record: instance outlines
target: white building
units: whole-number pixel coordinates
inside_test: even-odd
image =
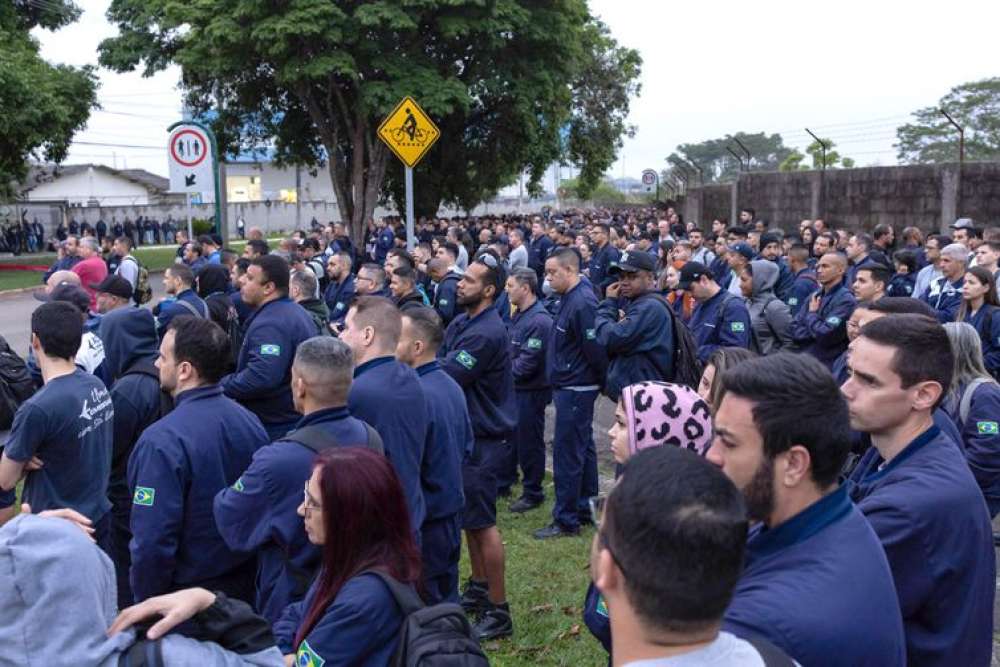
[[[103,165],[85,164],[60,166],[50,165],[33,165],[26,180],[19,187],[21,201],[32,203],[49,203],[77,207],[145,206],[163,203],[173,198],[167,193],[169,183],[167,179],[140,169],[117,170]]]

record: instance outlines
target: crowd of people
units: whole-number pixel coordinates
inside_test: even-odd
[[[534,516],[537,541],[572,538],[593,524],[589,590],[580,590],[584,623],[616,665],[989,665],[992,651],[995,565],[991,520],[1000,510],[1000,268],[1000,231],[960,218],[945,235],[879,225],[867,233],[812,219],[784,231],[744,208],[737,222],[687,223],[672,209],[636,209],[420,221],[409,249],[397,218],[373,222],[356,248],[343,224],[317,225],[276,242],[251,227],[243,253],[229,251],[218,237],[178,235],[177,259],[163,274],[165,298],[147,308],[148,275],[131,253],[135,241],[120,233],[104,258],[96,238],[71,236],[37,296],[26,365],[39,389],[19,406],[0,461],[0,556],[19,580],[0,605],[0,657],[85,654],[89,664],[114,664],[119,655],[155,644],[166,654],[220,664],[385,665],[406,646],[420,604],[465,612],[450,628],[481,642],[515,634],[498,511]],[[615,480],[602,495],[594,430],[597,401],[614,402],[616,419],[609,432]],[[52,619],[61,599],[72,599],[74,621],[55,630],[40,654],[16,632],[27,618]],[[546,409],[553,411],[551,516],[537,516],[546,499]],[[455,648],[457,664],[485,664],[474,642]],[[23,479],[22,509],[15,519],[15,487]],[[471,576],[458,579],[463,543]],[[130,628],[162,616],[144,635]],[[60,576],[69,567],[88,576]]]

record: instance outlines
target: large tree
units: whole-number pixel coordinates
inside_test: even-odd
[[[72,3],[61,0],[48,0],[44,3],[27,0],[0,1],[0,127],[0,197],[16,196],[16,186],[28,173],[29,159],[60,162],[66,158],[74,134],[85,126],[90,110],[96,103],[97,81],[91,67],[78,68],[49,64],[39,56],[39,43],[28,32],[35,27],[55,31],[79,18],[80,10]]]
[[[398,190],[403,168],[375,135],[382,118],[405,95],[413,95],[437,123],[443,135],[415,171],[418,211],[434,211],[441,200],[472,207],[526,171],[530,190],[537,190],[548,165],[559,158],[579,161],[593,187],[613,160],[639,66],[637,54],[619,49],[588,10],[585,0],[556,0],[544,4],[520,0],[288,0],[263,4],[249,0],[113,0],[107,16],[120,27],[120,35],[101,44],[101,63],[121,72],[142,66],[149,75],[175,62],[181,65],[188,102],[197,110],[218,109],[214,127],[225,151],[273,143],[279,161],[329,169],[343,220],[349,222],[356,243],[382,194],[387,170]],[[617,64],[623,84],[590,83],[588,76],[613,71]],[[596,100],[599,87],[611,94]]]
[[[840,167],[845,168],[851,168],[855,167],[855,161],[849,157],[843,157],[835,150],[836,143],[829,139],[823,139],[822,144],[818,141],[813,141],[806,149],[805,155],[797,149],[792,149],[791,153],[782,162],[779,166],[779,171],[797,171],[827,169]],[[812,166],[802,164],[808,154],[812,159]]]
[[[706,183],[719,182],[732,180],[740,169],[740,162],[726,149],[730,149],[746,162],[746,156],[736,141],[742,142],[750,152],[749,168],[753,170],[768,171],[776,171],[779,166],[792,152],[784,143],[780,134],[752,133],[738,132],[736,134],[697,143],[687,143],[679,145],[674,153],[666,159],[675,170],[678,160],[684,160],[702,169]]]
[[[906,164],[954,162],[959,160],[959,136],[957,130],[940,111],[945,110],[959,125],[964,126],[965,138],[965,157],[969,160],[1000,160],[1000,76],[956,86],[935,105],[913,112],[914,121],[897,128],[897,148],[899,161]]]

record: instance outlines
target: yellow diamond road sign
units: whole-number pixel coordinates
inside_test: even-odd
[[[393,151],[405,165],[412,168],[417,164],[440,136],[440,131],[427,115],[411,97],[405,97],[381,124],[378,130],[378,135]]]

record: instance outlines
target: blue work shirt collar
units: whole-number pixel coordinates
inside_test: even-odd
[[[523,311],[519,310],[515,313],[512,319],[519,319],[528,315],[534,312],[539,309],[544,309],[544,307],[539,299],[536,298],[535,302],[527,309]]]
[[[204,385],[193,389],[186,390],[179,394],[175,398],[175,405],[179,405],[188,401],[200,400],[206,398],[221,395],[223,391],[221,385],[217,384]]]
[[[433,360],[429,362],[420,366],[415,369],[418,376],[422,377],[427,374],[436,370],[440,369],[440,365],[437,360]]]
[[[295,424],[295,430],[312,424],[336,421],[350,416],[348,408],[346,405],[343,406],[321,409],[304,416]]]
[[[391,356],[385,356],[377,357],[357,366],[354,370],[353,377],[357,378],[364,373],[379,366],[389,363],[395,360],[395,357]]]
[[[747,541],[747,555],[748,561],[768,556],[804,541],[843,517],[851,510],[852,504],[846,487],[842,485],[794,516],[773,528],[763,527]]]
[[[936,425],[932,425],[910,443],[889,462],[880,469],[876,470],[862,479],[860,483],[865,483],[878,480],[884,477],[935,439],[940,435],[940,428]],[[879,461],[883,460],[881,456],[877,456]]]

